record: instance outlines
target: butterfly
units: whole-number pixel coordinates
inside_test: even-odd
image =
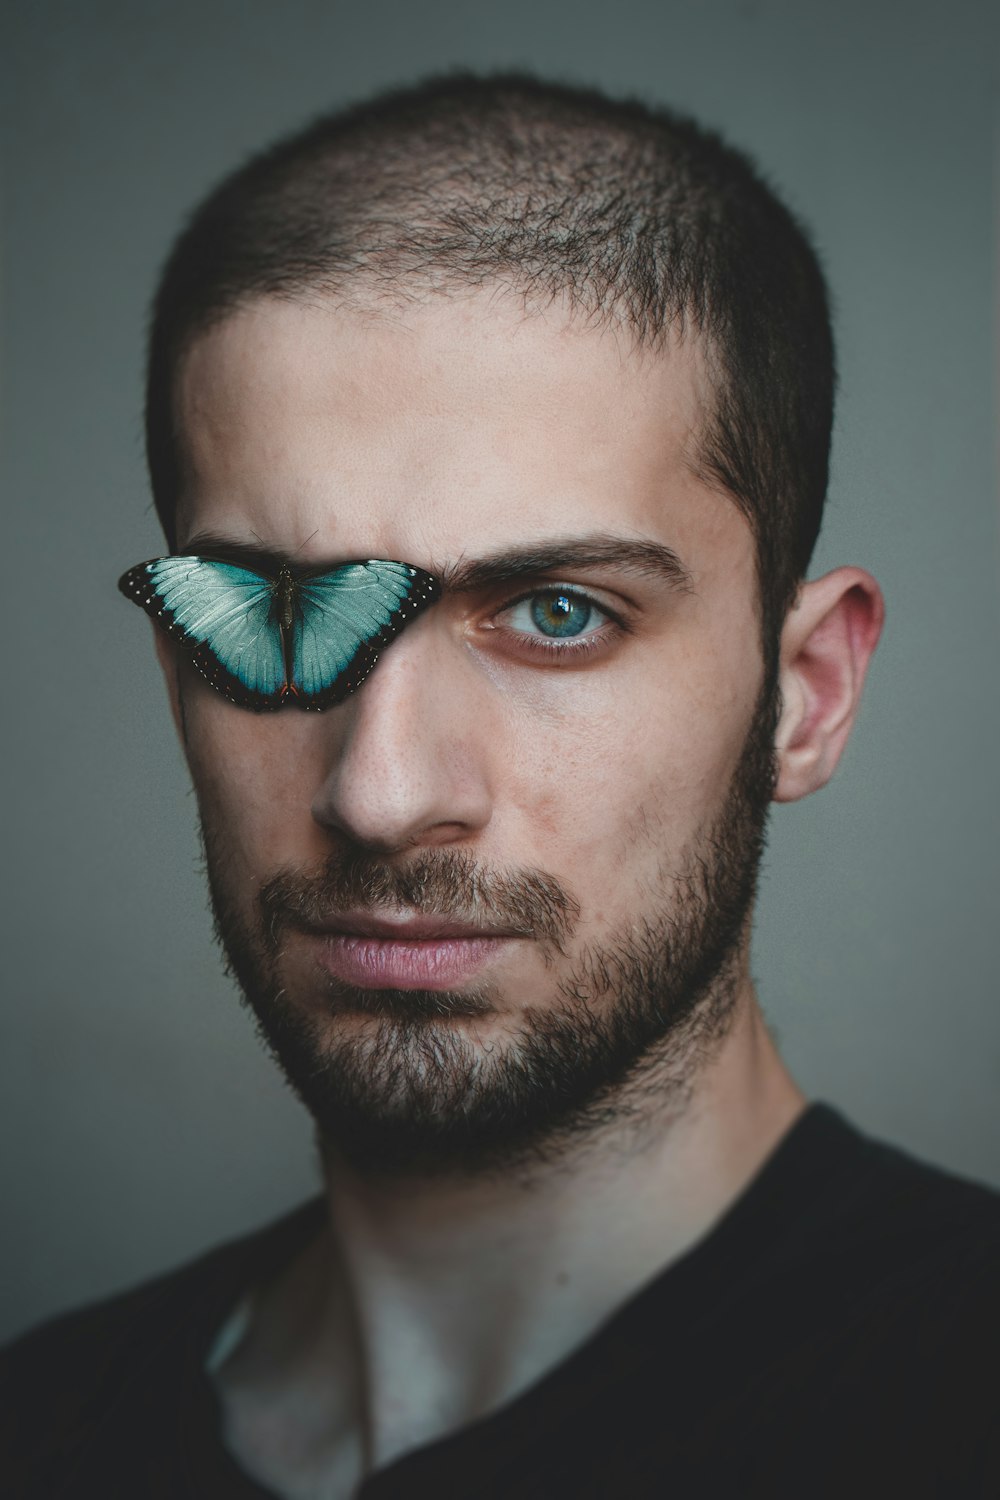
[[[155,559],[138,564],[120,577],[118,588],[189,652],[192,662],[213,688],[237,705],[258,711],[275,710],[290,702],[304,709],[322,710],[342,701],[363,683],[384,647],[441,592],[438,579],[418,568],[392,560],[353,561],[330,569],[293,568],[287,561],[262,571],[215,558],[182,555]]]

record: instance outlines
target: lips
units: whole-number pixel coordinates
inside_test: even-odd
[[[324,970],[336,979],[362,988],[443,989],[467,983],[511,944],[527,934],[508,928],[496,928],[430,916],[405,915],[376,917],[366,912],[343,913],[307,930],[319,943],[319,961]]]
[[[441,939],[467,939],[521,936],[526,934],[511,928],[489,927],[481,924],[465,923],[432,916],[402,915],[395,917],[378,917],[366,912],[349,912],[335,916],[320,925],[320,930],[328,934],[365,937],[404,942],[414,942]]]

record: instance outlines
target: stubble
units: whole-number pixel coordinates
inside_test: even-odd
[[[216,933],[261,1037],[316,1123],[323,1146],[366,1177],[464,1176],[502,1173],[553,1161],[623,1125],[636,1127],[683,1109],[698,1073],[731,1026],[774,781],[773,738],[779,704],[775,688],[765,684],[721,812],[673,861],[663,853],[655,903],[604,943],[587,946],[575,942],[580,907],[571,889],[539,869],[487,870],[461,849],[424,849],[401,864],[356,848],[341,848],[316,871],[277,871],[260,889],[250,918],[239,910],[225,884],[225,837],[203,808],[202,831]],[[455,990],[364,990],[328,978],[306,1004],[282,985],[282,950],[293,930],[342,911],[382,907],[513,928],[535,943],[554,982],[546,1004],[521,1007],[515,1032],[489,1027],[489,1042],[480,1041],[476,1024],[495,1016],[497,996],[488,984]]]

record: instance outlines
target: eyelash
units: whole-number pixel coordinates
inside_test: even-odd
[[[501,617],[513,611],[518,605],[536,600],[564,596],[589,606],[604,618],[602,624],[582,637],[549,638],[502,626],[494,626],[517,639],[519,649],[541,658],[581,661],[607,649],[619,636],[628,632],[629,627],[624,619],[583,589],[555,584],[542,588],[535,588],[507,601],[496,614]]]

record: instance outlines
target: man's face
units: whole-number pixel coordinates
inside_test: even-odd
[[[752,535],[735,505],[695,477],[704,383],[697,346],[637,354],[623,338],[498,294],[438,298],[402,313],[352,311],[322,302],[257,302],[200,338],[181,368],[177,395],[186,477],[179,510],[180,551],[197,552],[199,535],[265,546],[305,565],[374,557],[408,562],[444,578],[444,596],[396,638],[359,692],[328,712],[255,714],[229,704],[164,647],[202,816],[215,914],[231,962],[269,1040],[331,1146],[370,1172],[473,1170],[548,1150],[615,1117],[670,1103],[725,1025],[745,969],[745,928],[770,781],[770,710],[764,702]]]

